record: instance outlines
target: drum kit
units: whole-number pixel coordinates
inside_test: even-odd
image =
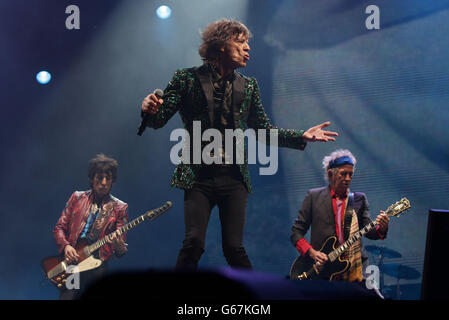
[[[393,259],[403,257],[400,253],[394,250],[384,247],[372,245],[369,245],[365,247],[367,251],[378,257],[378,266],[381,273],[380,278],[380,289],[382,293],[386,295],[386,288],[384,288],[384,274],[388,275],[397,279],[396,289],[396,293],[395,295],[397,299],[400,299],[401,294],[399,281],[402,279],[407,280],[417,279],[421,276],[420,272],[413,268],[399,263],[394,263],[384,264],[384,258],[389,258]]]

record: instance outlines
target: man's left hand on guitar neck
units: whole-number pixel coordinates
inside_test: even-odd
[[[122,255],[127,251],[126,244],[122,237],[121,238],[121,234],[120,230],[116,230],[116,231],[110,234],[106,239],[107,243],[112,244],[117,254],[118,255]]]
[[[385,214],[385,212],[381,210],[379,215],[377,216],[376,221],[376,222],[379,226],[378,233],[383,236],[382,237],[383,239],[386,235],[388,230],[388,225],[390,220],[387,214]]]

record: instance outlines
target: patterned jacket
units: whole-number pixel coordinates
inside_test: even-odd
[[[92,203],[92,190],[86,191],[75,191],[67,202],[65,207],[53,231],[55,240],[58,248],[58,252],[62,253],[66,245],[70,245],[75,247],[79,237],[87,221]],[[127,209],[128,205],[110,194],[103,202],[103,207],[106,213],[106,221],[98,236],[99,239],[121,227],[127,223],[128,216]],[[113,246],[109,244],[105,244],[99,251],[101,259],[105,261],[114,253]],[[125,233],[122,236],[125,241],[126,238]]]
[[[163,98],[164,102],[155,115],[149,115],[145,125],[156,129],[164,126],[175,113],[179,111],[185,128],[192,138],[193,134],[193,121],[201,121],[201,134],[206,130],[212,127],[214,116],[213,85],[212,84],[210,67],[206,64],[199,67],[177,70],[164,91]],[[272,125],[262,106],[259,89],[256,79],[246,77],[236,71],[233,83],[233,114],[234,128],[244,131],[248,128],[256,129],[278,129],[278,146],[303,150],[307,143],[301,138],[305,130],[293,130],[279,129]],[[171,186],[183,189],[191,189],[202,164],[194,164],[178,163],[171,181]],[[238,165],[248,191],[252,193],[247,156],[245,152],[244,163]],[[208,142],[202,141],[202,149]]]

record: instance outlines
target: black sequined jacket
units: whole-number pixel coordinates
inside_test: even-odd
[[[205,64],[199,67],[177,70],[165,90],[163,97],[164,102],[156,114],[149,116],[145,125],[157,129],[165,125],[170,118],[178,111],[186,129],[193,138],[193,121],[201,121],[201,134],[206,130],[212,127],[214,116],[213,88],[209,66]],[[305,130],[279,129],[272,125],[262,106],[258,84],[255,78],[246,77],[236,71],[233,83],[233,114],[234,128],[241,128],[244,132],[247,128],[258,129],[278,129],[278,146],[303,150],[307,143],[301,138]],[[190,163],[178,163],[171,181],[171,186],[183,189],[191,189],[202,164],[194,164],[192,160]],[[244,163],[238,165],[248,192],[252,193],[247,157],[245,153]],[[202,141],[202,149],[208,142]]]

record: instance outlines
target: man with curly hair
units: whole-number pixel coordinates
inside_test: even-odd
[[[234,20],[222,19],[209,24],[202,34],[202,43],[198,51],[204,63],[201,67],[177,70],[160,98],[151,93],[143,100],[141,108],[143,119],[142,125],[157,129],[165,125],[175,113],[179,111],[186,130],[193,137],[194,122],[201,122],[201,133],[212,128],[220,131],[223,135],[226,129],[277,129],[271,123],[262,106],[258,84],[255,78],[246,77],[235,70],[246,66],[250,58],[250,47],[248,42],[252,35],[244,24]],[[228,159],[223,149],[214,155],[224,160],[211,164],[182,162],[177,165],[171,185],[185,190],[184,203],[185,238],[176,263],[177,269],[189,268],[195,270],[205,247],[205,237],[211,211],[216,204],[218,206],[222,232],[222,247],[225,258],[231,267],[251,269],[252,266],[243,246],[243,235],[248,193],[252,193],[246,154],[243,164]],[[278,129],[278,146],[304,150],[307,141],[333,141],[338,133],[322,130],[331,124],[326,122],[306,130],[292,130]],[[187,149],[189,154],[182,156],[192,159],[192,149],[189,145]],[[191,145],[198,143],[204,146],[208,141],[189,141]]]
[[[80,273],[80,288],[69,289],[63,286],[60,292],[60,300],[69,300],[80,298],[82,292],[89,284],[105,275],[107,266],[107,260],[114,256],[121,257],[126,254],[125,234],[121,234],[118,229],[126,224],[128,217],[127,209],[128,205],[110,194],[111,188],[117,178],[118,163],[115,159],[108,157],[103,154],[99,154],[89,161],[88,174],[91,189],[86,191],[75,191],[68,201],[53,231],[59,253],[63,254],[67,262],[76,264],[79,256],[75,248],[78,241],[83,240],[91,244],[108,234],[112,234],[107,240],[107,244],[93,254],[104,262],[98,268]]]

